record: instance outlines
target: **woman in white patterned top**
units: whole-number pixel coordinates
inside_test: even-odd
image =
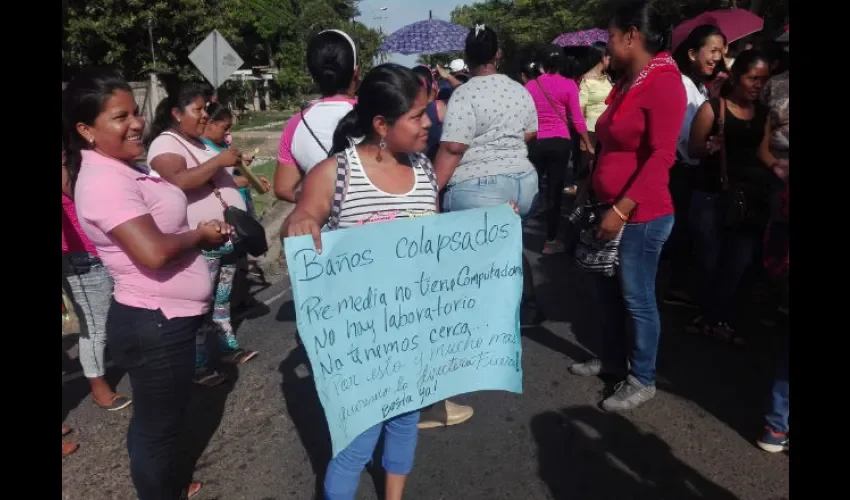
[[[373,69],[364,79],[360,88],[357,105],[339,122],[334,137],[331,157],[312,168],[304,180],[301,197],[292,213],[283,224],[282,236],[313,235],[317,251],[321,251],[320,229],[327,223],[331,230],[396,219],[434,214],[438,211],[437,185],[430,161],[421,153],[425,148],[431,123],[426,113],[428,96],[419,79],[411,70],[395,64],[384,64]],[[356,438],[329,463],[324,483],[324,499],[353,499],[364,467],[372,457],[378,439],[384,428],[390,429],[385,436],[383,465],[387,472],[386,499],[401,499],[407,475],[412,468],[418,434],[419,410],[392,418],[369,429]],[[363,141],[353,147],[354,140],[362,137]]]

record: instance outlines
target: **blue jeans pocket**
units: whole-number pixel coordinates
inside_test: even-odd
[[[129,306],[116,302],[113,298],[106,323],[107,341],[112,357],[118,365],[125,369],[138,368],[148,363],[154,358],[160,358],[163,352],[170,352],[176,347],[187,342],[193,343],[202,320],[202,316],[167,318],[161,310],[154,310]]]
[[[119,303],[113,299],[111,304],[106,323],[107,339],[111,356],[118,365],[125,370],[140,367],[146,363],[145,354],[150,344],[155,341],[154,337],[162,312],[129,306]]]
[[[457,183],[447,189],[444,199],[444,209],[449,212],[477,208],[490,207],[513,201],[518,205],[520,216],[524,217],[530,212],[537,197],[538,187],[537,172],[533,169],[527,172],[519,174],[501,174],[484,176]]]

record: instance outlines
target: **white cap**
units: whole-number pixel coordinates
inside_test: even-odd
[[[458,58],[451,61],[449,65],[449,69],[451,73],[456,73],[461,72],[467,69],[465,63],[463,59]]]

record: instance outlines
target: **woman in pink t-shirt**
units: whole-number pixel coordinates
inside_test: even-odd
[[[245,211],[247,207],[232,176],[235,165],[241,166],[241,151],[232,147],[219,152],[201,140],[210,116],[206,112],[205,91],[201,86],[184,85],[170,90],[169,96],[158,105],[153,126],[149,135],[148,163],[163,179],[183,190],[188,200],[188,221],[191,227],[204,220],[218,219],[223,221],[225,204]],[[213,299],[213,309],[197,334],[195,383],[209,387],[222,383],[227,377],[211,367],[206,345],[206,338],[212,333],[218,338],[222,361],[229,364],[244,363],[256,356],[258,352],[243,350],[235,337],[230,315],[232,286],[236,272],[236,262],[233,245],[228,241],[219,248],[203,251],[211,281],[216,289]]]
[[[103,264],[94,245],[81,228],[77,215],[66,162],[66,156],[63,150],[62,181],[62,243],[63,285],[69,292],[78,316],[81,320],[81,331],[79,339],[79,360],[91,388],[93,402],[99,407],[111,411],[122,410],[133,402],[125,396],[116,393],[105,379],[106,370],[105,361],[106,335],[105,323],[113,291],[113,280]]]
[[[127,438],[131,475],[139,500],[176,500],[186,493],[186,484],[176,471],[177,446],[192,386],[196,333],[210,307],[212,287],[200,249],[218,248],[229,238],[233,228],[219,220],[203,221],[192,230],[187,220],[187,199],[182,190],[161,179],[150,176],[147,168],[134,165],[134,159],[142,154],[143,120],[129,84],[113,74],[89,69],[69,83],[63,94],[63,139],[79,222],[116,284],[105,327],[113,360],[128,373],[135,397]],[[199,489],[196,482],[189,489]]]
[[[561,218],[561,204],[568,166],[573,148],[568,123],[572,123],[587,150],[593,152],[593,147],[588,136],[579,100],[579,90],[575,82],[559,74],[559,70],[564,64],[564,52],[560,47],[552,45],[540,54],[541,75],[524,85],[533,98],[538,118],[538,129],[536,141],[530,144],[530,158],[537,168],[541,179],[546,174],[547,234],[542,253],[547,255],[562,252],[565,246],[558,236]]]

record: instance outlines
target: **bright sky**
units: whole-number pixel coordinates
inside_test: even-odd
[[[433,12],[433,18],[449,21],[451,12],[455,7],[473,2],[473,0],[364,0],[359,3],[360,16],[357,21],[376,29],[381,26],[385,35],[389,35],[403,26],[419,21],[428,20],[429,10]],[[390,54],[389,61],[408,66],[414,65],[418,55]],[[380,7],[387,7],[387,11],[381,11]]]

